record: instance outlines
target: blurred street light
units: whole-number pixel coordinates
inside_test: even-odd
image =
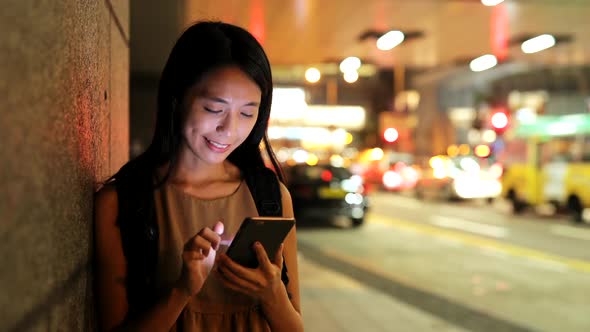
[[[381,160],[384,156],[384,153],[382,149],[378,148],[373,148],[371,151],[370,156],[370,160],[377,161]]]
[[[506,114],[502,112],[497,112],[492,115],[491,120],[492,125],[494,128],[501,129],[505,128],[508,124],[508,118]]]
[[[359,76],[357,71],[356,70],[354,71],[348,71],[344,73],[344,80],[348,83],[353,83],[357,81]]]
[[[386,142],[392,143],[396,141],[399,137],[399,135],[398,131],[394,128],[388,128],[384,131],[383,135],[383,139],[384,138]]]
[[[486,6],[495,6],[503,2],[505,0],[481,0],[482,4]]]
[[[400,31],[394,30],[388,32],[382,36],[377,40],[377,46],[380,50],[387,51],[392,49],[400,44],[404,41],[405,37],[404,33]]]
[[[361,66],[361,60],[357,57],[348,57],[341,62],[339,67],[341,72],[344,73],[351,71],[357,71]]]
[[[485,130],[482,135],[483,142],[492,143],[495,141],[496,141],[497,135],[494,130]]]
[[[539,36],[532,38],[522,43],[521,48],[523,52],[528,54],[533,53],[539,52],[554,46],[556,44],[556,40],[554,36],[548,34],[544,34]]]
[[[475,155],[481,158],[485,158],[489,156],[491,152],[489,146],[482,144],[477,146],[476,146],[474,150]]]
[[[471,61],[470,64],[470,69],[475,72],[478,72],[486,70],[492,68],[498,64],[497,59],[494,55],[488,54],[486,54]]]
[[[508,113],[504,110],[499,110],[494,112],[491,116],[490,121],[493,128],[493,129],[497,135],[502,135],[506,129],[507,129],[509,124],[509,120]]]
[[[319,81],[321,77],[321,73],[320,72],[317,68],[311,67],[306,70],[305,75],[306,80],[311,83],[315,83]]]

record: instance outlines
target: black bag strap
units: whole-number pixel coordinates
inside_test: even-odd
[[[260,216],[282,216],[282,205],[280,189],[280,185],[277,177],[273,171],[265,167],[247,171],[245,175],[246,181],[255,202],[258,212]]]
[[[117,222],[120,229],[123,249],[127,262],[127,278],[126,282],[130,316],[147,310],[157,299],[154,289],[154,285],[158,256],[158,242],[159,232],[156,217],[152,180],[148,172],[137,172],[127,169],[123,176],[117,178],[115,182],[118,198],[118,215]]]

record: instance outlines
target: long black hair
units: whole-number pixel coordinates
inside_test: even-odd
[[[268,141],[267,132],[273,90],[270,63],[262,47],[252,34],[240,27],[222,22],[199,22],[187,28],[177,41],[170,54],[161,76],[158,89],[156,122],[154,135],[151,143],[145,152],[129,162],[110,179],[116,179],[127,174],[139,172],[148,172],[154,176],[158,167],[168,164],[167,174],[157,180],[158,184],[165,182],[176,164],[182,139],[182,127],[186,114],[185,108],[181,107],[190,88],[199,82],[210,72],[226,66],[236,66],[249,76],[261,89],[261,100],[257,120],[251,132],[244,142],[228,156],[228,160],[238,167],[244,173],[265,166],[261,148],[262,141],[268,158],[281,181],[284,181],[281,168]]]

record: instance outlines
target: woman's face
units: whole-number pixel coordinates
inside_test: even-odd
[[[188,108],[183,129],[184,144],[196,158],[209,164],[222,163],[249,135],[257,120],[261,98],[261,91],[258,85],[245,73],[236,67],[224,67],[210,73],[189,91],[186,104]]]

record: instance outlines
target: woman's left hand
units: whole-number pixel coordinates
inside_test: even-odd
[[[286,292],[281,279],[281,273],[283,265],[283,243],[278,250],[272,263],[261,243],[257,242],[252,246],[256,253],[259,264],[257,268],[253,269],[245,267],[237,263],[224,254],[218,256],[218,265],[216,271],[219,278],[225,286],[238,292],[246,294],[257,299],[263,304],[272,302],[280,292]]]

